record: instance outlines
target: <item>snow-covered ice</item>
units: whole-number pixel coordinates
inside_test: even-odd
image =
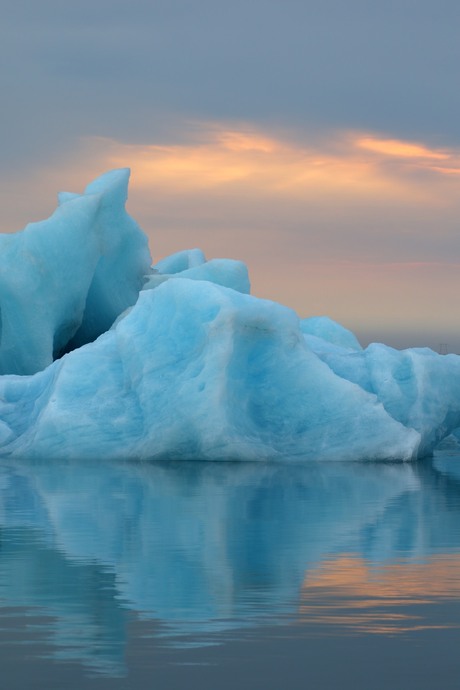
[[[48,220],[28,226],[22,233],[0,237],[0,455],[35,458],[133,458],[235,460],[296,459],[353,460],[413,459],[430,453],[441,440],[460,425],[460,356],[440,356],[428,349],[395,350],[378,343],[363,349],[352,333],[324,316],[301,320],[290,308],[249,295],[248,271],[243,263],[226,259],[207,260],[199,249],[180,252],[157,263],[153,269],[145,235],[125,210],[129,170],[110,171],[90,184],[83,195],[60,194],[60,206]]]

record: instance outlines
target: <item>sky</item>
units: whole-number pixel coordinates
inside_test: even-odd
[[[148,235],[154,261],[180,249],[201,247],[208,257],[240,258],[248,264],[253,294],[286,304],[303,317],[327,314],[355,332],[364,345],[376,339],[397,347],[424,346],[460,353],[457,294],[460,283],[460,91],[458,87],[460,60],[460,3],[456,0],[346,0],[131,0],[79,0],[76,4],[53,0],[1,0],[0,83],[2,97],[0,137],[0,232],[12,232],[53,213],[58,190],[81,191],[92,178],[114,167],[132,168],[128,209]]]

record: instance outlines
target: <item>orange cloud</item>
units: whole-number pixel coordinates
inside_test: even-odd
[[[233,131],[222,131],[217,137],[217,139],[223,146],[223,147],[233,151],[256,151],[264,153],[271,153],[277,148],[278,144],[276,140],[263,137],[257,134],[245,132]]]
[[[226,256],[244,259],[249,265],[254,294],[290,305],[301,315],[327,314],[355,330],[367,333],[390,326],[402,332],[422,332],[428,322],[434,339],[406,343],[436,346],[441,341],[449,342],[452,348],[460,349],[452,339],[452,316],[457,310],[458,266],[452,265],[458,254],[458,236],[460,152],[454,149],[435,150],[421,143],[396,141],[408,155],[390,155],[387,150],[372,150],[358,142],[395,141],[369,132],[333,132],[326,138],[288,136],[247,125],[226,125],[211,122],[186,128],[192,134],[187,138],[183,133],[172,143],[127,144],[104,138],[88,138],[66,159],[1,180],[2,217],[0,230],[6,232],[22,228],[28,221],[46,217],[53,211],[56,191],[62,188],[78,192],[91,179],[111,167],[130,166],[132,171],[128,209],[149,235],[155,260],[185,247],[201,246],[208,256]]]
[[[460,168],[454,167],[448,167],[432,166],[432,170],[439,173],[449,175],[460,175]]]
[[[356,145],[363,149],[388,156],[392,156],[408,158],[421,158],[439,160],[444,160],[450,158],[449,154],[432,149],[420,144],[413,143],[401,140],[390,139],[386,139],[370,136],[356,138]]]
[[[147,144],[143,145],[129,145],[98,139],[98,145],[105,149],[106,164],[109,168],[129,164],[133,171],[133,187],[155,190],[163,194],[193,194],[206,190],[210,193],[229,194],[241,193],[258,199],[273,196],[306,200],[318,197],[393,200],[404,203],[438,203],[443,194],[442,183],[435,185],[412,174],[414,169],[421,169],[440,178],[457,175],[460,168],[460,157],[456,151],[443,151],[430,148],[420,143],[384,138],[374,135],[344,132],[335,134],[328,142],[298,142],[284,139],[274,134],[269,136],[251,127],[227,127],[213,123],[206,123],[194,129],[201,134],[185,143],[168,145]]]
[[[382,163],[386,159],[400,159],[403,166],[407,165],[436,174],[456,176],[460,174],[460,153],[456,150],[448,151],[426,147],[424,144],[392,139],[388,139],[371,135],[357,136],[354,140],[355,145],[359,148],[378,156]]]
[[[451,194],[448,177],[454,182],[460,173],[460,153],[454,150],[437,150],[420,143],[389,139],[374,134],[344,131],[331,133],[329,139],[304,138],[300,140],[288,139],[275,132],[267,133],[248,125],[231,126],[210,122],[195,125],[188,140],[181,137],[181,143],[161,144],[150,142],[143,144],[127,144],[104,138],[89,138],[83,142],[80,155],[73,157],[67,176],[62,169],[60,177],[72,180],[68,186],[77,186],[73,180],[82,179],[83,183],[87,177],[112,167],[129,166],[132,170],[131,189],[159,197],[196,195],[204,192],[210,198],[214,196],[251,199],[260,204],[266,199],[292,200],[307,204],[322,199],[327,203],[357,200],[381,202],[385,200],[409,205],[415,203],[426,205],[445,203],[447,190]],[[46,172],[41,169],[40,180]],[[424,177],[416,174],[424,170]],[[54,169],[48,172],[55,175]]]
[[[114,167],[129,164],[133,171],[133,185],[139,188],[184,194],[205,190],[233,193],[243,189],[245,196],[275,195],[306,199],[318,196],[409,200],[424,199],[426,204],[433,195],[433,189],[425,188],[421,192],[420,181],[411,180],[404,168],[387,170],[384,163],[388,155],[408,156],[437,161],[447,159],[447,154],[437,153],[418,145],[367,137],[355,138],[351,141],[347,133],[336,139],[338,145],[319,146],[315,144],[298,143],[264,135],[252,130],[225,128],[211,125],[203,128],[201,141],[166,146],[152,145],[127,145],[106,141],[107,165]]]
[[[87,138],[82,144],[79,155],[73,155],[66,174],[63,161],[58,178],[69,180],[67,186],[77,188],[90,176],[112,167],[129,166],[132,170],[131,190],[158,195],[184,196],[202,193],[252,199],[258,203],[265,199],[295,200],[307,204],[322,198],[328,203],[354,199],[368,202],[395,201],[404,204],[420,203],[424,205],[445,203],[460,172],[460,152],[455,150],[437,150],[421,143],[385,138],[377,134],[342,131],[334,132],[318,141],[312,136],[301,139],[285,138],[276,132],[266,133],[250,125],[226,126],[221,123],[210,122],[194,124],[189,139],[181,137],[181,143],[163,144],[148,142],[141,144],[128,144],[104,138]],[[40,171],[40,180],[57,176],[54,168]],[[430,176],[418,174],[421,169]]]

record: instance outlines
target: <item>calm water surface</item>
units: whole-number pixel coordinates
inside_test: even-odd
[[[430,460],[414,464],[338,464],[278,465],[223,463],[172,463],[168,465],[117,463],[0,463],[0,664],[3,688],[110,690],[161,688],[380,688],[458,688],[460,681],[460,455],[446,449]]]

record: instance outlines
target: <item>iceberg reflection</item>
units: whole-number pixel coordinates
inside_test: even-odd
[[[455,458],[445,461],[442,472],[436,468],[440,456],[433,461],[411,465],[310,463],[306,466],[216,463],[139,464],[102,462],[97,464],[70,462],[2,464],[0,468],[0,598],[3,606],[39,610],[47,619],[47,633],[61,659],[76,657],[106,673],[119,672],[131,620],[141,618],[155,622],[157,635],[197,638],[264,621],[300,615],[315,619],[321,609],[311,610],[311,592],[324,601],[335,578],[335,587],[351,597],[360,583],[339,581],[348,569],[339,567],[352,554],[353,567],[364,569],[369,582],[371,568],[394,568],[396,563],[416,563],[422,590],[424,566],[433,570],[433,559],[449,556],[449,563],[460,563],[460,476],[445,470],[446,462],[455,465]],[[401,588],[404,566],[368,589],[371,595],[390,600],[389,590],[410,602],[414,590]],[[451,577],[451,594],[458,596],[460,589],[458,581]],[[442,585],[449,597],[449,578]],[[425,596],[438,596],[435,590]]]

